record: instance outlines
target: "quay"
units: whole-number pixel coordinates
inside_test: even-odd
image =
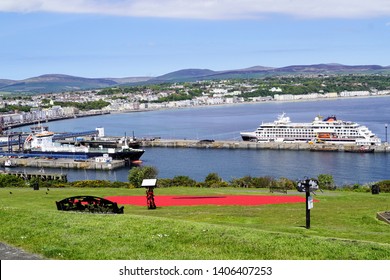
[[[183,139],[185,140],[173,139],[149,139],[151,140],[143,139],[141,145],[144,147],[156,147],[179,148],[199,148],[222,149],[256,149],[285,150],[325,151],[334,152],[354,152],[358,153],[375,152],[390,152],[390,146],[386,143],[376,146],[366,146],[362,147],[354,145],[338,144],[314,143],[296,142],[292,143],[280,142],[265,142],[237,141],[191,140]]]
[[[76,160],[69,158],[57,158],[59,159],[51,158],[12,158],[4,157],[0,159],[0,165],[5,167],[5,162],[9,160],[13,166],[24,167],[30,167],[42,169],[49,168],[79,169],[104,170],[111,170],[119,168],[125,166],[125,160],[111,160],[110,162],[106,162],[96,161],[94,158],[82,160]],[[11,169],[12,167],[6,168]]]
[[[302,151],[325,152],[342,152],[365,153],[385,153],[390,152],[390,145],[383,143],[377,146],[363,146],[340,144],[314,143],[296,142],[292,143],[280,142],[256,142],[237,140],[238,141],[220,140],[208,140],[168,139],[155,138],[151,139],[144,139],[140,140],[140,146],[144,148],[153,147],[178,148],[222,149],[242,149],[265,150],[287,150]],[[0,166],[5,167],[6,161],[11,162],[12,166],[25,167],[30,167],[40,169],[52,168],[71,169],[104,170],[112,170],[126,166],[129,163],[124,160],[113,160],[107,161],[96,158],[65,158],[33,157],[26,157],[21,154],[16,153],[12,154],[8,153],[9,156],[0,155]],[[13,167],[6,167],[7,170]]]

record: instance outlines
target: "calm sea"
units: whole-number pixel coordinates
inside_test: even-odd
[[[335,115],[340,119],[357,122],[366,126],[385,141],[386,137],[385,125],[390,123],[390,97],[374,97],[300,102],[274,102],[225,106],[187,108],[170,110],[116,114],[58,121],[49,123],[50,130],[57,132],[70,132],[85,131],[104,126],[106,135],[120,136],[133,134],[137,137],[159,137],[169,139],[193,139],[240,140],[240,131],[253,131],[263,122],[274,121],[283,111],[290,117],[292,122],[311,122],[317,114],[322,116]],[[159,171],[159,178],[171,178],[177,175],[185,175],[202,182],[210,172],[216,172],[225,180],[247,176],[271,176],[275,178],[286,177],[292,179],[300,179],[305,176],[314,177],[320,174],[331,174],[338,185],[358,183],[367,183],[390,178],[390,155],[382,153],[372,154],[364,154],[325,152],[293,151],[249,150],[228,150],[169,148],[147,148],[142,158],[144,165],[155,166]],[[67,173],[69,181],[88,179],[99,179],[115,181],[127,181],[129,167],[112,171],[61,170]]]

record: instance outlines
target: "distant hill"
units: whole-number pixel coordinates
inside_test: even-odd
[[[0,88],[11,84],[15,82],[16,81],[4,79],[0,79]]]
[[[361,65],[351,66],[339,64],[316,64],[314,65],[295,65],[277,68],[261,66],[256,66],[242,69],[219,71],[197,69],[190,69],[177,71],[170,73],[148,80],[148,83],[167,81],[192,81],[196,80],[219,79],[246,78],[261,78],[266,76],[281,75],[295,75],[322,74],[326,75],[331,74],[390,74],[390,67],[385,67],[377,65]]]
[[[0,80],[0,92],[23,93],[44,93],[70,91],[96,89],[114,86],[126,83],[131,83],[148,80],[150,77],[144,77],[136,78],[138,77],[124,78],[86,78],[60,74],[48,74],[17,81],[7,80]]]
[[[295,65],[274,69],[275,72],[295,73],[299,73],[328,74],[357,73],[367,73],[365,74],[379,72],[383,71],[386,72],[390,71],[390,67],[385,67],[377,65],[361,65],[351,66],[339,64],[316,64],[314,65]]]
[[[241,69],[219,71],[215,71],[208,69],[184,69],[165,74],[157,77],[136,77],[114,78],[87,78],[58,74],[49,74],[17,81],[15,80],[0,79],[0,92],[21,93],[45,93],[82,90],[94,89],[98,89],[107,87],[170,82],[178,82],[202,80],[242,78],[258,78],[276,75],[307,75],[312,74],[317,75],[322,74],[326,75],[333,74],[390,74],[390,66],[385,67],[377,65],[356,65],[352,66],[339,64],[317,64],[313,65],[294,65],[278,68],[261,66],[257,66]]]
[[[201,78],[211,76],[217,74],[218,72],[207,69],[182,69],[184,70],[180,70],[163,75],[152,79],[150,80],[154,81],[158,81],[159,80],[164,81],[168,81],[175,80],[173,81],[192,79],[197,78]]]

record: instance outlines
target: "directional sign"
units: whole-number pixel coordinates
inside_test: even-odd
[[[308,209],[312,209],[314,207],[313,198],[314,197],[310,196],[308,198]]]

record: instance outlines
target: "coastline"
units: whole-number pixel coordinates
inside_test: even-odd
[[[369,95],[365,96],[333,97],[308,98],[306,99],[290,100],[274,100],[252,101],[248,101],[232,103],[209,104],[186,106],[176,106],[168,107],[152,108],[133,110],[118,110],[102,111],[97,113],[93,112],[87,111],[82,114],[60,117],[49,119],[39,120],[21,123],[17,123],[10,125],[6,125],[3,127],[3,131],[19,127],[35,124],[40,122],[43,123],[48,123],[63,120],[77,118],[83,118],[109,114],[122,114],[137,113],[159,111],[174,110],[189,109],[200,108],[204,109],[205,108],[228,107],[244,105],[271,104],[295,103],[310,102],[318,102],[338,100],[359,99],[382,98],[390,97],[390,95]]]
[[[109,112],[112,114],[122,114],[142,112],[162,111],[167,110],[193,109],[195,108],[224,107],[236,106],[245,105],[250,105],[280,103],[290,103],[313,102],[317,102],[337,100],[358,99],[382,98],[386,98],[386,97],[390,98],[390,94],[388,95],[378,95],[360,96],[338,97],[327,97],[311,99],[287,100],[276,100],[254,101],[248,101],[232,103],[226,103],[205,105],[187,106],[168,107],[148,109],[136,110],[111,111]]]

